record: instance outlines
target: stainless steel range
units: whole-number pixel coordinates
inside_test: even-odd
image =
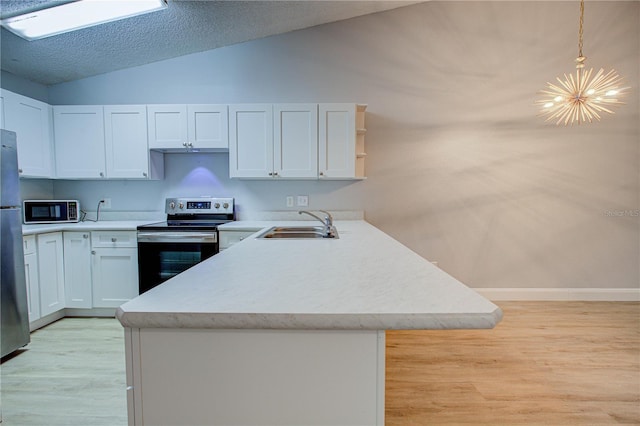
[[[199,198],[167,198],[165,203],[166,221],[137,227],[138,252],[139,294],[143,293],[200,262],[214,255],[219,252],[218,233],[217,226],[234,220],[234,198],[219,198],[201,197]]]

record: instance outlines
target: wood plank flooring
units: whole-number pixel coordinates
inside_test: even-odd
[[[640,424],[640,303],[566,302],[499,302],[505,313],[504,321],[494,330],[448,331],[391,331],[387,333],[386,426],[466,424],[511,425],[519,424],[570,425]],[[90,319],[66,318],[33,333],[29,348],[1,365],[2,426],[91,425],[123,426],[127,424],[123,330],[115,319],[94,318]]]
[[[124,348],[124,332],[118,321],[112,318],[65,318],[31,334],[31,343],[19,354],[1,364],[1,394],[2,426],[99,426],[127,426],[125,361]]]
[[[388,331],[387,338],[386,425],[426,425],[459,424],[513,425],[517,424],[574,425],[640,424],[640,303],[564,302],[499,302],[504,312],[504,320],[493,330],[425,331]]]

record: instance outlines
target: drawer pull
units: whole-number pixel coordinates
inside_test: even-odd
[[[117,238],[113,237],[111,238],[111,242],[115,243],[117,240]]]

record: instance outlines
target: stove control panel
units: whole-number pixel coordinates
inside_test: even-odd
[[[165,213],[170,215],[183,214],[233,214],[234,210],[234,198],[219,198],[201,197],[199,198],[167,198],[165,204]]]

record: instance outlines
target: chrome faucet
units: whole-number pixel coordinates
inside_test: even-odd
[[[332,215],[328,212],[324,210],[318,210],[326,215],[323,219],[315,214],[308,211],[303,210],[298,212],[300,214],[306,214],[316,219],[322,223],[324,227],[323,228],[324,238],[334,238],[336,235],[336,230],[333,224],[333,219]]]

